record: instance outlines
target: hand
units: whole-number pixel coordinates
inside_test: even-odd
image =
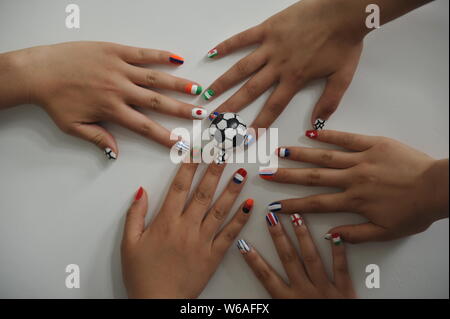
[[[316,299],[333,298],[356,298],[356,296],[348,269],[344,245],[338,234],[334,235],[332,243],[334,282],[330,281],[326,272],[320,256],[311,237],[304,220],[298,213],[290,216],[300,248],[301,254],[297,253],[290,239],[286,234],[275,213],[269,213],[266,217],[271,235],[279,256],[290,282],[288,285],[263,258],[257,251],[246,242],[242,240],[238,241],[240,250],[248,264],[271,296],[278,299],[295,298],[312,298]]]
[[[172,76],[162,72],[145,68],[137,65],[151,64],[178,65],[183,63],[183,59],[169,52],[131,47],[111,43],[91,42],[74,42],[34,48],[17,51],[19,63],[26,64],[30,102],[42,105],[62,131],[94,143],[103,150],[107,149],[112,160],[117,156],[118,148],[112,135],[98,124],[110,120],[170,148],[176,141],[170,140],[170,132],[165,128],[136,110],[131,105],[187,119],[206,117],[206,111],[155,92],[154,88],[199,94],[202,89],[197,83]]]
[[[352,152],[296,147],[281,147],[277,153],[291,160],[316,164],[327,168],[303,168],[279,169],[273,174],[260,175],[266,179],[276,182],[298,184],[310,186],[321,186],[343,188],[343,192],[316,195],[303,198],[283,200],[269,205],[269,209],[283,213],[301,212],[306,213],[353,212],[365,216],[369,221],[359,225],[349,225],[333,228],[329,233],[339,233],[346,242],[355,243],[370,241],[380,241],[398,238],[424,231],[435,221],[448,216],[448,160],[436,161],[427,155],[389,138],[368,136],[326,130],[324,131],[308,131],[306,135],[319,141],[340,146]]]
[[[182,164],[170,188],[160,211],[146,228],[144,220],[147,210],[147,193],[140,188],[135,200],[128,211],[122,243],[122,264],[124,281],[130,298],[195,298],[200,294],[217,268],[227,250],[246,223],[253,204],[252,200],[247,200],[238,210],[230,222],[220,230],[221,226],[242,189],[245,181],[246,172],[242,169],[238,170],[218,200],[209,208],[225,165],[210,164],[191,201],[187,200],[188,195],[197,166],[196,164]]]
[[[282,112],[296,93],[312,80],[320,78],[327,78],[327,85],[313,112],[311,121],[314,126],[317,119],[327,120],[337,107],[352,79],[359,61],[363,45],[361,36],[354,38],[347,32],[342,32],[348,18],[341,4],[326,0],[305,0],[295,4],[270,18],[261,24],[234,36],[219,45],[208,54],[212,57],[222,57],[249,45],[259,44],[259,48],[237,63],[210,86],[203,95],[207,100],[212,96],[217,97],[241,81],[251,76],[250,80],[235,94],[215,110],[215,112],[238,112],[252,102],[272,86],[276,84],[275,89],[252,124],[252,128],[268,128]]]

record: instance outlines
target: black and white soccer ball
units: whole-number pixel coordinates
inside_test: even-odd
[[[221,113],[216,116],[211,123],[209,129],[209,133],[211,137],[215,140],[217,147],[224,150],[229,149],[240,146],[244,141],[246,137],[247,133],[247,127],[245,123],[240,116],[234,113]]]

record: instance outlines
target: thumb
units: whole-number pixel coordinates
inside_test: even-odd
[[[344,241],[354,244],[371,241],[383,241],[389,239],[388,233],[386,229],[382,227],[369,222],[360,224],[339,226],[334,228],[329,231],[329,234],[333,234],[336,233],[340,235]]]
[[[95,124],[77,124],[70,130],[70,134],[85,140],[94,144],[102,150],[104,151],[106,158],[110,160],[114,160],[117,158],[118,150],[117,145],[114,138],[107,130],[100,126]]]
[[[134,200],[129,209],[127,213],[124,229],[123,240],[123,244],[133,244],[137,242],[140,238],[145,229],[145,217],[147,213],[148,207],[148,197],[146,192],[141,186],[135,194]]]

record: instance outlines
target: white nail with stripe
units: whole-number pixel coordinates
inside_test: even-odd
[[[105,148],[105,150],[104,151],[107,158],[107,159],[112,160],[116,160],[117,156],[117,155],[114,151],[113,152],[111,148]]]
[[[237,246],[240,251],[244,254],[250,252],[251,248],[248,244],[244,239],[241,239],[237,241]]]
[[[302,226],[303,224],[303,219],[301,215],[297,213],[295,213],[290,216],[291,220],[291,222],[292,222],[294,226]]]
[[[190,144],[188,142],[182,141],[178,141],[175,146],[178,151],[186,152],[190,150]]]

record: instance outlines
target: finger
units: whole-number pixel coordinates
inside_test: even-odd
[[[149,110],[182,118],[193,119],[203,119],[207,117],[207,111],[203,108],[194,106],[155,92],[138,86],[134,86],[129,89],[127,101],[130,104],[140,106]]]
[[[318,186],[333,187],[346,188],[352,182],[349,180],[348,173],[344,170],[324,168],[279,168],[277,169],[263,169],[259,171],[259,176],[264,179],[267,180],[280,183],[296,184],[308,186]]]
[[[239,208],[233,217],[231,221],[226,224],[221,231],[217,234],[212,243],[212,250],[221,258],[226,252],[230,246],[235,240],[247,222],[250,217],[250,214],[253,208],[254,203],[253,199],[247,199]]]
[[[339,146],[349,150],[358,151],[362,151],[366,150],[370,148],[378,142],[379,137],[356,134],[330,130],[311,130],[306,132],[306,136],[310,138],[315,139],[322,142]]]
[[[123,246],[132,245],[136,243],[140,238],[145,229],[145,217],[147,213],[148,207],[148,198],[146,192],[141,186],[135,195],[134,200],[129,209],[127,213],[124,229],[123,240]]]
[[[273,298],[281,298],[285,297],[289,295],[289,287],[284,281],[276,272],[263,258],[248,242],[244,240],[240,240],[238,243],[238,247],[242,254],[245,260],[250,267],[257,278],[262,284],[271,296]]]
[[[202,87],[198,83],[194,82],[167,74],[167,73],[134,66],[130,66],[128,71],[130,80],[136,84],[149,88],[153,88],[164,89],[181,92],[193,95],[198,95],[203,91]]]
[[[308,229],[304,220],[300,214],[295,213],[290,216],[290,218],[294,228],[295,234],[298,240],[300,248],[300,255],[305,267],[309,277],[313,284],[324,287],[329,284],[329,281],[321,258],[312,239]]]
[[[261,42],[264,36],[264,31],[262,27],[258,25],[247,30],[237,34],[224,41],[208,52],[208,58],[222,57],[227,55],[239,49]]]
[[[242,190],[246,180],[247,172],[245,169],[241,168],[233,174],[233,178],[229,182],[226,188],[219,198],[210,210],[203,221],[202,226],[202,232],[208,239],[212,239],[228,215],[231,208]]]
[[[277,148],[276,153],[279,157],[301,162],[316,164],[316,165],[321,166],[332,168],[343,169],[352,167],[360,163],[360,159],[357,153],[353,153],[331,150],[313,148],[299,147],[287,146],[289,147],[283,147]]]
[[[184,59],[177,55],[168,51],[157,50],[144,48],[132,47],[133,46],[118,45],[118,50],[119,54],[124,61],[133,64],[152,64],[175,65],[180,65],[184,63]]]
[[[283,200],[269,204],[268,208],[270,212],[285,213],[295,213],[300,211],[303,213],[324,213],[339,212],[352,211],[348,201],[347,195],[341,192],[341,193],[324,194],[308,196],[309,197],[291,199]]]
[[[69,131],[70,134],[83,139],[94,144],[102,150],[103,150],[107,159],[113,160],[117,159],[118,152],[118,148],[116,142],[114,138],[107,130],[100,126],[95,124],[75,124]]]
[[[209,92],[205,97],[212,96],[208,100],[215,98],[223,93],[238,83],[245,79],[258,70],[266,63],[266,56],[262,50],[257,50],[248,56],[242,59],[234,65],[225,73],[215,81],[211,85],[205,92]]]
[[[184,213],[187,219],[189,219],[199,223],[203,220],[204,216],[210,205],[220,179],[226,164],[221,164],[211,163],[208,167],[202,179],[194,192],[193,196],[187,208]]]
[[[385,228],[369,222],[370,223],[365,223],[353,225],[347,225],[336,227],[330,230],[328,234],[338,233],[347,242],[354,244],[365,242],[374,241],[383,241],[393,239]]]
[[[279,223],[278,217],[272,212],[266,215],[266,220],[268,224],[269,231],[277,251],[280,259],[287,274],[291,283],[295,285],[302,285],[300,286],[310,285],[310,282],[307,276],[303,265],[292,243],[286,234],[283,228],[281,223]]]
[[[275,71],[270,67],[265,67],[257,73],[248,81],[233,95],[226,101],[214,111],[218,113],[230,112],[237,113],[259,97],[263,93],[269,89],[276,81],[276,75]]]
[[[341,237],[338,233],[334,233],[330,241],[332,246],[333,265],[334,281],[337,288],[341,291],[353,291],[353,285],[351,277],[348,270],[348,266],[347,261],[345,247]]]

